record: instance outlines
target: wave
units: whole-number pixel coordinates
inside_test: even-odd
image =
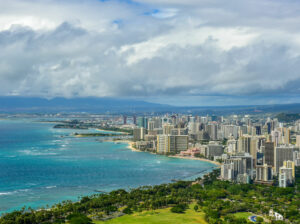
[[[57,186],[48,186],[44,188],[48,189],[57,188],[55,187]]]
[[[31,189],[19,189],[21,190],[10,191],[4,192],[0,192],[0,196],[12,195],[17,194],[23,192],[27,192]]]
[[[57,153],[51,152],[43,152],[36,150],[19,150],[21,151],[17,151],[26,155],[37,156],[53,155],[57,155]]]
[[[11,195],[15,193],[16,192],[0,192],[0,196]]]
[[[16,158],[18,156],[14,155],[10,155],[12,156],[0,156],[3,158]]]

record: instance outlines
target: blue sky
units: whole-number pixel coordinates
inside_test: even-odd
[[[300,102],[300,2],[291,0],[231,0],[227,1],[215,0],[111,0],[104,1],[94,0],[70,0],[66,1],[52,0],[0,0],[0,96],[11,96],[11,95],[49,98],[58,97],[119,97],[143,99],[147,101],[177,105],[235,105],[258,104],[291,103]]]

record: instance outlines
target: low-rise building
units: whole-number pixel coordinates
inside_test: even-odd
[[[277,221],[281,220],[282,222],[283,220],[284,219],[282,215],[276,212],[275,212],[271,209],[269,212],[269,216],[273,218]]]

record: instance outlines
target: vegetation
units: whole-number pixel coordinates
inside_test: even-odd
[[[115,133],[75,133],[74,135],[77,137],[111,137],[118,136],[122,136],[125,134],[119,133],[121,134]]]
[[[176,204],[175,206],[171,208],[171,212],[176,213],[184,213],[185,211],[188,207],[188,205],[183,203],[179,203],[181,204]]]
[[[271,208],[275,211],[280,213],[291,223],[300,223],[300,215],[299,211],[300,205],[300,169],[298,166],[296,172],[297,180],[294,187],[282,188],[271,186],[248,184],[237,184],[225,181],[221,181],[217,179],[220,171],[216,170],[200,179],[195,182],[187,181],[181,181],[174,183],[136,188],[128,192],[122,189],[113,191],[108,194],[99,194],[82,198],[77,202],[65,201],[52,207],[51,209],[43,209],[36,211],[29,209],[25,209],[6,214],[0,219],[0,224],[14,224],[78,223],[91,223],[90,217],[95,222],[109,220],[108,223],[122,223],[117,220],[123,220],[123,223],[150,223],[151,219],[156,219],[152,223],[195,223],[184,213],[193,214],[195,217],[199,212],[199,217],[203,217],[207,223],[213,224],[222,223],[248,223],[247,218],[234,214],[250,213],[266,217]],[[180,217],[181,222],[167,222],[168,219],[173,220],[172,217]],[[157,209],[163,209],[162,216],[156,215]],[[147,215],[154,213],[153,218]],[[161,218],[166,217],[165,222]]]
[[[281,113],[277,115],[276,114],[276,118],[277,118],[279,122],[293,122],[300,119],[300,114],[291,114]]]
[[[127,129],[115,127],[109,126],[99,126],[98,124],[90,123],[85,123],[81,121],[77,120],[73,120],[71,121],[55,121],[55,123],[59,123],[54,126],[53,128],[57,128],[76,129],[83,129],[96,128],[107,131],[119,132],[124,134],[133,135],[133,130],[131,129]]]
[[[199,153],[195,153],[194,156],[194,157],[201,158],[206,158],[203,154]]]
[[[88,127],[80,125],[72,124],[58,124],[56,125],[52,128],[57,128],[72,129],[88,129]]]
[[[120,132],[128,133],[129,135],[133,135],[133,131],[132,129],[128,129],[113,127],[108,127],[102,126],[97,128],[107,131],[111,131]]]
[[[193,209],[194,203],[183,213],[172,213],[170,208],[166,208],[147,211],[140,212],[136,212],[130,215],[126,215],[106,221],[95,221],[96,224],[170,224],[208,224],[205,220],[205,214],[201,211],[197,212]]]

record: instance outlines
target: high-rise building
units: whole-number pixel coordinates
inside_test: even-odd
[[[157,153],[165,153],[163,154],[170,153],[177,153],[188,149],[188,137],[187,135],[183,136],[184,135],[179,136],[169,135],[157,135]]]
[[[187,135],[188,133],[188,132],[187,128],[173,128],[171,131],[171,135]]]
[[[212,124],[208,124],[207,127],[207,131],[209,134],[211,140],[217,140],[218,138],[218,134],[217,136],[218,132],[218,127],[217,123],[210,123]]]
[[[153,131],[155,128],[155,121],[150,120],[149,122],[148,120],[148,129],[149,131]]]
[[[276,130],[275,130],[271,132],[272,140],[273,143],[274,141],[275,145],[276,146],[277,146],[282,143],[281,141],[281,137],[282,135],[280,131]]]
[[[276,176],[279,172],[279,168],[283,166],[283,162],[287,160],[293,160],[293,155],[294,147],[292,146],[286,146],[282,145],[284,146],[279,146],[275,147],[274,161],[275,171],[274,169]]]
[[[213,158],[215,156],[220,156],[224,153],[224,149],[223,146],[213,142],[210,142],[208,145],[208,147],[206,157],[211,158]]]
[[[142,127],[146,129],[148,129],[148,118],[144,117],[138,117],[137,120],[137,125],[138,127]]]
[[[293,154],[293,160],[295,164],[295,166],[300,166],[300,152],[298,151],[294,151]]]
[[[288,160],[283,162],[283,167],[290,168],[292,169],[292,177],[295,178],[295,163],[292,161]]]
[[[266,123],[267,127],[267,133],[270,134],[271,134],[272,128],[272,123],[270,121]]]
[[[193,121],[192,123],[192,121],[188,123],[188,126],[189,134],[195,134],[199,132],[200,128],[200,123],[196,122]]]
[[[229,163],[227,164],[222,164],[221,167],[221,179],[226,180],[230,180],[228,181],[234,180],[234,163]]]
[[[250,175],[246,173],[242,174],[238,174],[236,180],[238,183],[249,184],[251,180],[252,179]]]
[[[240,155],[232,156],[224,161],[224,164],[233,164],[233,179],[236,179],[239,174],[246,174],[250,175],[251,178],[253,178],[253,160],[252,156],[248,154],[243,154],[245,155]]]
[[[287,162],[289,163],[285,163],[285,165],[281,167],[279,169],[279,186],[282,187],[286,187],[292,184],[294,180],[294,165],[292,161]],[[291,166],[293,167],[287,167],[286,165]]]
[[[233,154],[237,153],[237,143],[238,141],[234,139],[229,139],[227,142],[227,153],[229,154]]]
[[[262,163],[270,165],[273,167],[274,167],[274,142],[266,142],[264,143],[263,154],[263,160],[264,162]]]
[[[262,127],[260,125],[256,125],[258,126],[255,126],[255,134],[257,135],[261,135],[262,133]]]
[[[135,141],[139,141],[144,139],[146,132],[146,130],[142,127],[138,128],[134,128],[133,131],[133,140]]]
[[[140,127],[144,127],[144,117],[138,117],[137,120],[137,126]]]
[[[243,153],[250,153],[250,152],[251,136],[249,135],[243,135],[242,137],[241,135],[238,141],[238,152]]]
[[[281,129],[283,134],[282,137],[284,138],[282,140],[283,144],[290,144],[290,129],[285,127]]]
[[[272,170],[272,166],[268,165],[269,164],[265,164],[263,165],[257,165],[256,168],[256,181],[267,182],[272,180],[273,179]]]
[[[171,135],[172,129],[175,127],[173,125],[169,124],[164,124],[163,127],[163,134],[166,135]]]
[[[300,148],[300,135],[297,135],[296,138],[296,147]]]
[[[123,124],[126,125],[127,123],[127,116],[125,115],[123,115]]]
[[[225,136],[223,137],[228,139],[232,136],[233,136],[235,140],[236,139],[238,138],[239,128],[238,126],[234,125],[223,125],[222,124],[221,129],[224,135]]]

